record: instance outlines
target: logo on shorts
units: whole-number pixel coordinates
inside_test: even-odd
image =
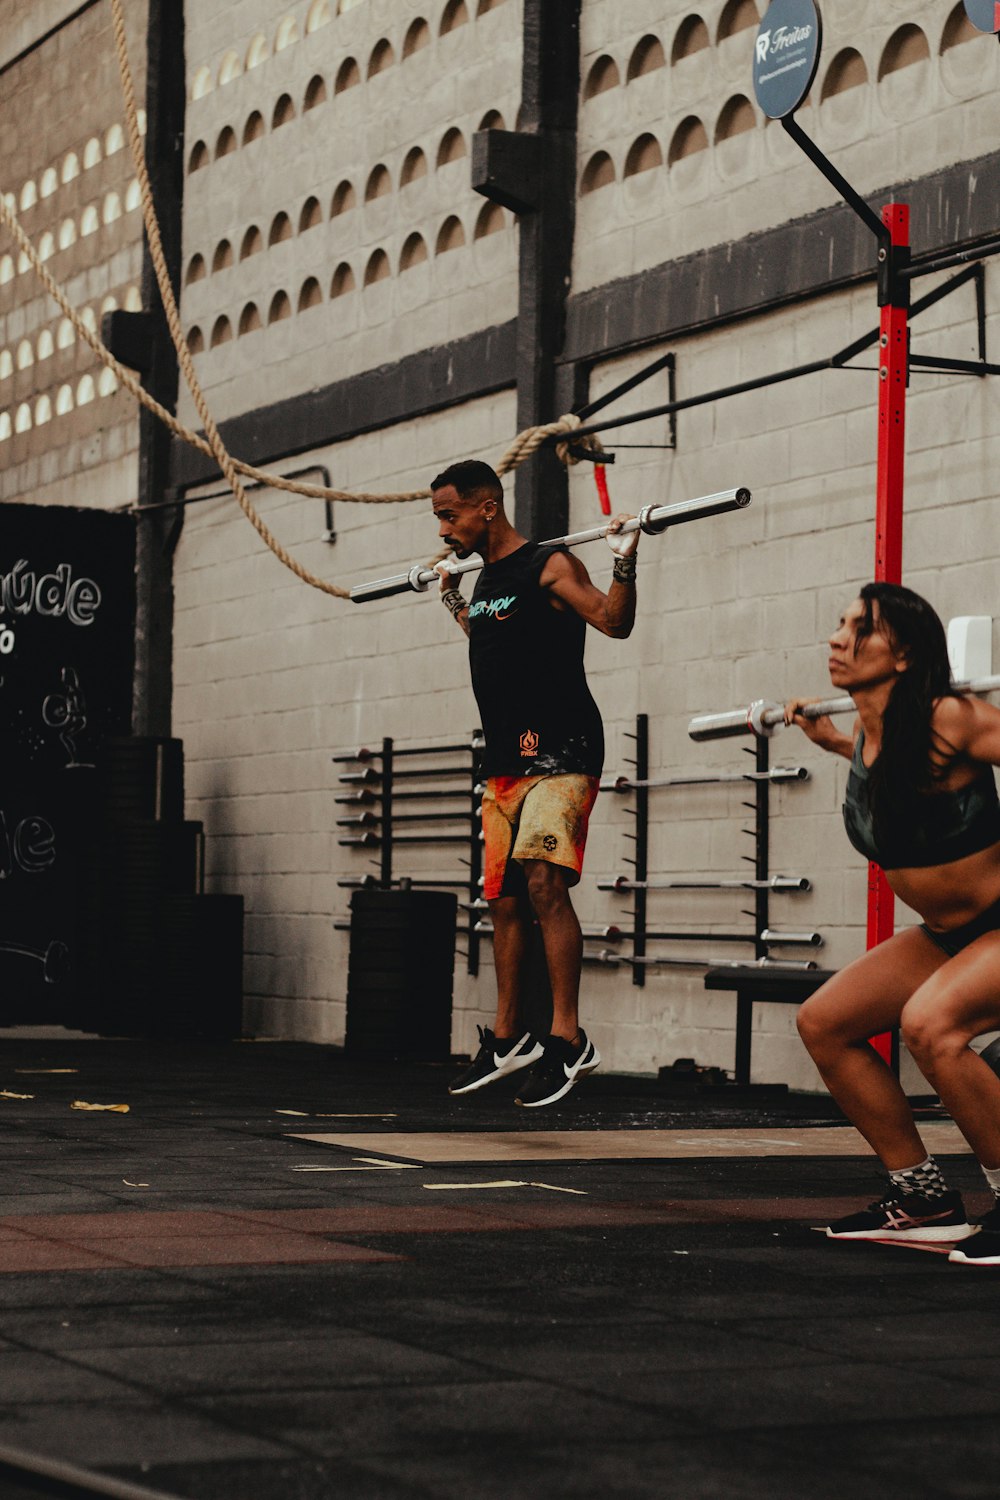
[[[557,847],[558,841],[555,835],[548,834],[543,837],[542,842],[543,848],[548,852],[553,852]]]
[[[539,738],[535,732],[527,730],[520,737],[519,744],[520,752],[523,757],[532,757],[536,756],[538,752]]]

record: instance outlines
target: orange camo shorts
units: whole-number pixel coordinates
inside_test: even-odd
[[[564,867],[571,872],[569,883],[574,885],[580,879],[590,815],[599,790],[599,778],[578,774],[527,777],[489,777],[482,803],[485,855],[484,897],[488,900],[516,893],[517,867],[525,860],[544,860]]]

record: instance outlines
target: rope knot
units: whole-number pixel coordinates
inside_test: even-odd
[[[589,434],[574,441],[570,439],[558,442],[555,446],[555,453],[560,460],[567,468],[581,462],[582,450],[596,455],[604,451],[600,438],[595,434]],[[559,420],[560,424],[569,434],[582,425],[582,419],[576,413],[569,413],[562,416]]]

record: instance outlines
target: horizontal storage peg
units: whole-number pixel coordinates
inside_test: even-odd
[[[777,783],[798,780],[808,780],[811,772],[804,766],[776,767],[766,771],[705,773],[641,779],[632,779],[625,775],[609,780],[601,780],[601,790],[622,793],[635,789],[681,787],[697,785],[716,785],[747,782],[754,783]]]
[[[804,877],[773,876],[763,880],[734,877],[718,879],[660,879],[637,881],[623,875],[610,880],[598,881],[598,890],[621,892],[640,890],[652,891],[657,890],[766,890],[778,892],[807,892],[811,890],[811,882]]]

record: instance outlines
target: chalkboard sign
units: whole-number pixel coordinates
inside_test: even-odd
[[[755,48],[753,70],[754,87],[758,102],[769,118],[782,118],[794,112],[806,97],[812,85],[818,65],[822,40],[822,25],[819,10],[813,0],[773,0],[759,26]]]
[[[8,504],[0,507],[0,1025],[58,1022],[80,1024],[74,1009],[88,879],[88,853],[95,796],[94,760],[99,747],[109,736],[127,734],[130,728],[134,621],[134,526],[131,518],[95,510]]]

